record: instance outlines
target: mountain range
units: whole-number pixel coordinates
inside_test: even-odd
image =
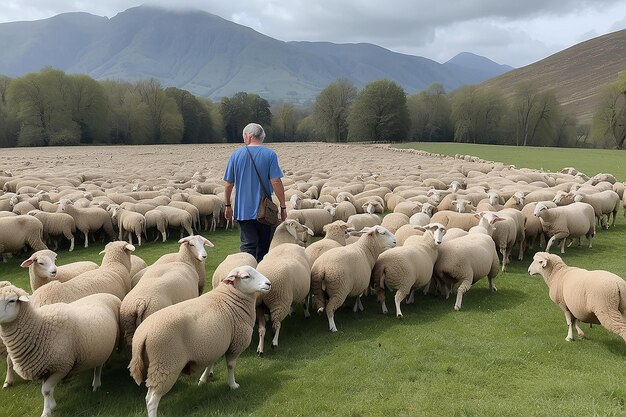
[[[197,95],[217,99],[242,91],[258,94],[271,101],[285,100],[297,103],[309,103],[324,87],[340,78],[348,78],[359,88],[372,81],[382,79],[394,80],[409,94],[421,91],[434,82],[441,83],[448,92],[462,85],[478,83],[511,70],[510,66],[500,65],[484,57],[464,52],[442,64],[426,58],[397,53],[373,44],[336,44],[328,42],[283,42],[204,11],[176,11],[140,5],[120,13],[110,19],[85,13],[64,13],[48,19],[0,24],[0,74],[16,77],[51,66],[69,73],[85,73],[98,80],[111,79],[131,82],[152,77],[159,79],[164,87],[173,86],[188,90]]]

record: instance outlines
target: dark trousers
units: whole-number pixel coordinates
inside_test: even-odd
[[[240,233],[240,251],[248,253],[254,256],[259,263],[269,250],[270,243],[273,233],[272,227],[261,223],[256,220],[239,220],[238,222]]]

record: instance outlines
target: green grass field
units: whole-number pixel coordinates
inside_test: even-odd
[[[574,167],[590,176],[594,175],[600,172],[613,174],[621,181],[626,181],[626,151],[599,149],[576,149],[541,147],[522,147],[491,145],[483,145],[458,143],[409,142],[393,146],[403,148],[413,148],[452,156],[459,154],[477,156],[486,160],[499,161],[519,167],[542,169],[555,172],[565,167]]]
[[[329,333],[326,316],[303,319],[301,307],[284,321],[278,349],[273,351],[266,344],[266,357],[258,358],[254,352],[257,342],[256,329],[250,348],[239,358],[236,376],[241,389],[231,392],[226,383],[226,369],[223,360],[217,364],[215,379],[201,388],[195,384],[199,375],[181,376],[172,390],[161,400],[160,416],[446,416],[470,417],[499,416],[626,416],[626,345],[622,339],[599,326],[583,326],[589,340],[565,342],[566,326],[563,314],[549,299],[546,285],[540,277],[529,277],[526,271],[533,255],[528,254],[523,262],[513,261],[508,272],[496,278],[497,294],[488,290],[486,280],[482,280],[465,294],[462,311],[453,311],[454,300],[418,295],[414,305],[403,306],[404,320],[383,315],[374,297],[366,298],[364,313],[352,314],[352,300],[335,315],[339,332]],[[129,352],[115,353],[103,373],[101,391],[91,393],[91,372],[85,372],[60,384],[55,393],[58,407],[53,416],[145,416],[145,386],[137,387],[128,374]],[[606,269],[626,277],[625,239],[626,223],[620,211],[617,227],[597,232],[593,249],[573,247],[568,249],[563,259],[569,264],[591,269]],[[39,416],[43,405],[39,382],[27,382],[18,378],[14,387],[0,392],[0,416]],[[624,153],[606,151],[605,161],[583,166],[596,158],[597,151],[560,150],[562,160],[553,167],[575,166],[592,175],[596,165],[600,171],[618,173],[607,161]],[[238,251],[238,234],[232,231],[203,234],[216,245],[208,250],[207,275],[209,281],[215,267],[227,254]],[[519,161],[532,160],[526,153],[536,150],[500,147],[501,157],[482,155],[483,147],[476,147],[476,152],[444,145],[454,153],[466,153],[525,166]],[[0,266],[0,278],[28,288],[28,273],[18,265],[23,259],[18,257]],[[136,253],[150,263],[163,253],[178,250],[176,240],[152,243],[137,249]],[[101,244],[87,249],[79,248],[72,253],[59,252],[59,264],[80,260],[100,261]],[[535,160],[533,166],[549,167],[543,161]],[[394,306],[390,292],[387,298],[388,307]],[[7,366],[1,364],[0,374],[4,375]],[[431,151],[445,153],[432,147]]]

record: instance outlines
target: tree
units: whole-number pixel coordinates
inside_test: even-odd
[[[235,143],[241,142],[243,129],[247,124],[252,122],[261,124],[265,129],[267,134],[268,129],[271,125],[272,117],[269,104],[266,100],[255,94],[250,94],[243,92],[239,92],[230,98],[226,97],[222,98],[220,105],[220,109],[224,124],[224,128],[227,141]]]
[[[506,104],[500,92],[494,89],[479,89],[477,85],[463,86],[454,92],[451,99],[451,117],[454,128],[454,140],[458,142],[483,143],[497,143],[501,141],[504,116],[506,112]]]
[[[358,93],[350,109],[348,117],[348,140],[353,141],[371,140],[394,141],[407,140],[410,126],[410,121],[407,107],[406,92],[394,82],[387,80],[379,80],[367,84],[362,91]]]
[[[316,98],[313,113],[313,118],[321,135],[329,140],[336,142],[346,142],[348,134],[348,127],[347,118],[349,110],[357,94],[357,89],[348,79],[339,79],[325,88]]]
[[[106,93],[102,85],[87,75],[70,75],[66,76],[67,94],[65,95],[67,103],[71,111],[72,119],[77,124],[80,129],[80,143],[101,143],[107,140],[108,110]]]
[[[526,146],[530,144],[538,145],[543,144],[549,144],[551,141],[549,132],[553,131],[558,104],[555,94],[552,90],[541,91],[530,82],[523,82],[516,89],[512,107],[515,130],[516,145]],[[542,129],[544,136],[540,135]]]
[[[626,141],[626,70],[619,73],[616,81],[610,84],[601,92],[598,106],[593,118],[593,133],[594,141],[606,144],[610,143],[618,149],[623,149]]]
[[[182,116],[184,128],[182,139],[182,143],[208,143],[212,137],[212,121],[206,106],[202,105],[196,97],[188,91],[169,86],[165,91],[166,95],[171,98],[176,102],[178,109]]]
[[[162,89],[159,80],[152,78],[148,80],[138,82],[135,86],[135,90],[141,98],[141,102],[146,106],[148,116],[147,133],[148,143],[180,143],[183,133],[184,126],[183,119],[176,103],[172,98],[168,97]]]
[[[277,140],[288,141],[293,141],[295,136],[297,124],[297,112],[293,104],[289,103],[280,103],[272,109],[273,133]]]
[[[16,146],[19,129],[19,125],[16,118],[15,112],[10,111],[7,101],[7,94],[8,88],[12,79],[6,76],[0,75],[0,147],[11,147]]]
[[[407,98],[407,105],[411,121],[411,129],[410,136],[412,140],[419,141],[447,141],[453,138],[452,131],[453,131],[450,120],[451,114],[451,108],[449,100],[442,85],[438,83],[433,83],[425,90],[417,94],[412,95]]]

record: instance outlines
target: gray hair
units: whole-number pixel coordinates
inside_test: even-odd
[[[243,130],[243,135],[248,134],[256,138],[260,141],[263,142],[265,138],[265,132],[263,128],[260,124],[254,123],[249,123]]]

